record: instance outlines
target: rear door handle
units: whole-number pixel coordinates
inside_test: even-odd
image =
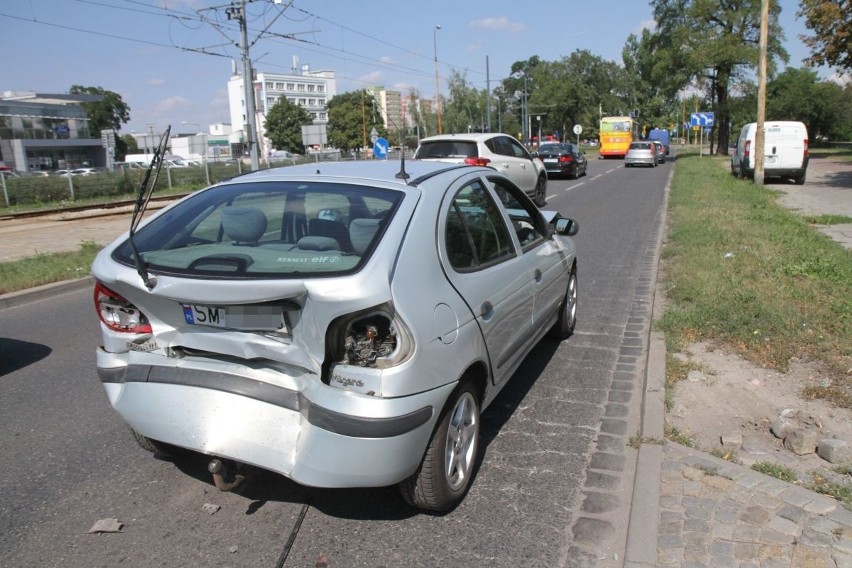
[[[485,301],[481,306],[480,312],[482,317],[486,319],[490,318],[493,313],[493,305],[489,301]]]

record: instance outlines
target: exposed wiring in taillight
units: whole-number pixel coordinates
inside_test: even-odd
[[[152,328],[146,316],[134,305],[119,294],[106,287],[102,283],[97,282],[94,291],[94,302],[99,319],[110,329],[114,331],[139,334],[152,332]]]

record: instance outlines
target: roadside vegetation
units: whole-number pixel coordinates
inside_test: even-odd
[[[0,263],[0,295],[51,283],[85,277],[89,275],[91,265],[101,246],[90,241],[81,243],[80,250],[75,252],[48,254],[42,254],[14,261]]]
[[[761,366],[785,371],[794,359],[818,362],[830,380],[822,386],[808,388],[804,396],[826,398],[838,406],[852,409],[852,254],[811,226],[808,220],[778,205],[771,184],[762,188],[730,176],[725,159],[680,152],[670,194],[667,243],[663,253],[663,277],[659,284],[665,287],[668,306],[658,325],[665,332],[669,352],[675,352],[696,341],[707,340],[726,345],[746,359]],[[689,372],[670,362],[670,383]]]

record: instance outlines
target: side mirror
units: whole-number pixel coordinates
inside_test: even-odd
[[[578,223],[574,220],[569,218],[558,218],[555,223],[555,233],[566,236],[573,236],[577,234],[579,229]]]
[[[539,153],[536,151],[531,151],[530,154],[531,158],[537,158],[539,157]]]

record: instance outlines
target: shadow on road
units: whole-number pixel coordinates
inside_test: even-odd
[[[45,345],[7,338],[0,337],[0,377],[18,370],[37,362],[45,358],[52,352],[51,348]]]

